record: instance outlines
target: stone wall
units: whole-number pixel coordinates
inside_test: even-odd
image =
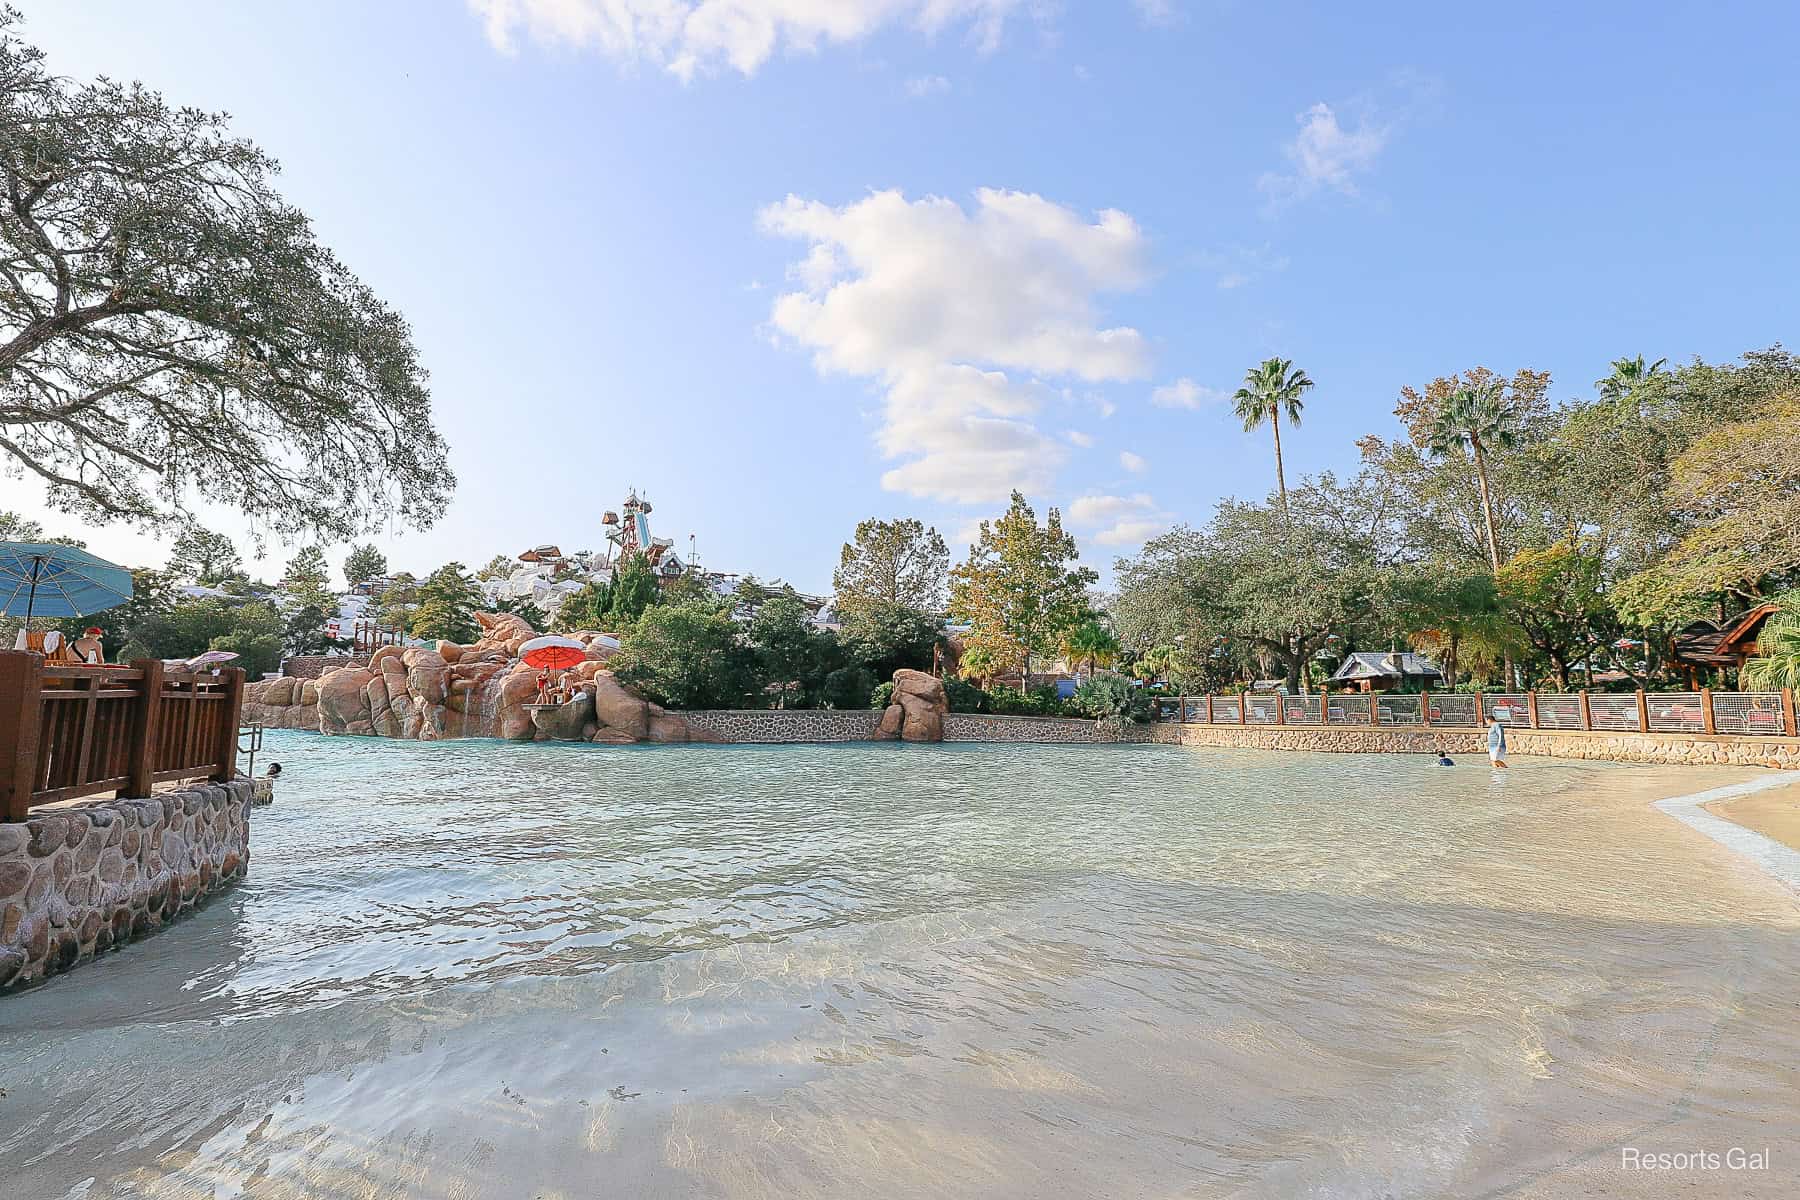
[[[698,741],[703,734],[710,740],[728,743],[832,743],[869,740],[874,736],[881,714],[875,710],[844,709],[840,710],[704,710],[683,712]]]
[[[1114,736],[1102,732],[1093,719],[1057,718],[960,713],[953,713],[945,718],[944,741],[964,742],[1061,743],[1088,744],[1149,741],[1149,726],[1128,726],[1122,735]]]
[[[21,823],[0,823],[0,990],[45,978],[165,924],[245,873],[249,859],[248,811],[252,800],[252,781],[240,779],[227,784],[198,785],[144,799],[111,800],[46,811]]]
[[[1800,739],[1695,734],[1507,729],[1509,753],[1515,755],[1681,765],[1729,765],[1800,769]],[[1150,726],[1150,741],[1172,744],[1349,753],[1428,753],[1440,745],[1453,755],[1486,755],[1484,731],[1411,728],[1223,725],[1160,723]]]
[[[281,674],[287,677],[308,680],[316,680],[326,671],[348,666],[364,667],[368,665],[370,656],[366,654],[336,655],[335,656],[319,655],[292,656],[284,660],[281,667]]]

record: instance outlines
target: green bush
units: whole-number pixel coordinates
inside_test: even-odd
[[[977,686],[959,678],[949,678],[944,681],[946,696],[950,711],[958,713],[986,713],[991,711],[991,698],[987,692]]]
[[[1087,680],[1078,687],[1070,703],[1082,714],[1097,720],[1113,719],[1121,723],[1140,723],[1148,721],[1150,714],[1150,699],[1141,688],[1135,687],[1126,679],[1116,676],[1099,676]]]
[[[1082,715],[1063,703],[1053,687],[1041,687],[1025,692],[1010,688],[996,688],[989,694],[990,712],[1002,715],[1040,716],[1057,716]]]
[[[891,680],[882,682],[875,686],[870,696],[870,707],[878,710],[888,708],[893,702],[893,696],[894,686]]]
[[[821,698],[825,706],[834,709],[847,709],[860,708],[869,704],[872,692],[876,690],[875,678],[869,670],[860,666],[850,666],[834,670],[825,676],[822,688]],[[891,682],[888,686],[891,693]]]

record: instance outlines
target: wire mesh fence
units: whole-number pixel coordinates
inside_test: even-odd
[[[1536,727],[1543,729],[1577,730],[1583,727],[1581,697],[1577,694],[1549,694],[1539,693],[1536,698]]]
[[[1502,693],[1492,693],[1483,695],[1483,723],[1495,720],[1508,727],[1529,727],[1530,721],[1528,697],[1524,694]]]
[[[1759,692],[1755,693],[1711,693],[1715,731],[1721,734],[1759,734],[1778,735],[1787,732],[1782,693]]]
[[[1245,696],[1247,724],[1273,724],[1277,722],[1281,697],[1275,693],[1250,693]]]
[[[1370,725],[1370,696],[1361,694],[1334,694],[1329,697],[1326,722],[1333,725]]]
[[[1289,696],[1285,698],[1285,723],[1291,725],[1319,725],[1321,721],[1321,699],[1316,694],[1305,696]]]
[[[1430,712],[1431,722],[1434,726],[1455,727],[1473,727],[1479,723],[1474,695],[1461,694],[1433,694],[1430,698]]]
[[[1596,694],[1589,697],[1591,728],[1596,730],[1619,731],[1633,731],[1639,729],[1639,711],[1636,695]]]
[[[1702,705],[1703,696],[1699,693],[1656,693],[1647,697],[1648,722],[1650,731],[1663,732],[1704,732],[1705,722]]]
[[[1412,726],[1422,725],[1424,720],[1422,696],[1398,694],[1381,697],[1376,705],[1381,725]]]
[[[1238,703],[1236,696],[1213,696],[1211,700],[1211,721],[1216,724],[1229,723],[1236,724],[1239,718]]]

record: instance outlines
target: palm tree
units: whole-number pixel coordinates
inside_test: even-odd
[[[1602,399],[1614,403],[1619,403],[1629,398],[1637,385],[1653,377],[1665,374],[1666,357],[1647,365],[1644,357],[1640,354],[1634,358],[1621,358],[1612,362],[1613,374],[1595,383]]]
[[[1768,620],[1758,638],[1758,654],[1744,663],[1740,675],[1740,686],[1747,690],[1764,690],[1775,691],[1790,688],[1800,689],[1800,610],[1780,614]]]
[[[1087,663],[1091,678],[1097,665],[1110,665],[1117,657],[1120,647],[1114,635],[1097,619],[1090,617],[1070,626],[1061,636],[1060,651],[1071,664]]]
[[[1489,450],[1511,448],[1516,438],[1517,414],[1504,396],[1504,384],[1489,378],[1475,385],[1457,389],[1439,408],[1428,431],[1428,450],[1441,457],[1467,450],[1473,460],[1479,491],[1490,567],[1497,576],[1501,566],[1486,455]]]
[[[1246,432],[1252,432],[1267,420],[1273,432],[1279,495],[1285,515],[1288,506],[1279,430],[1280,420],[1284,412],[1291,425],[1298,426],[1303,408],[1302,394],[1315,385],[1303,370],[1294,370],[1290,360],[1271,358],[1246,373],[1245,384],[1234,393],[1235,410]]]

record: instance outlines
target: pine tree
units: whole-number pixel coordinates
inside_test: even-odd
[[[479,636],[479,627],[474,617],[482,597],[462,563],[452,562],[436,570],[419,585],[417,607],[411,615],[410,632],[416,638],[464,643],[472,642]]]

